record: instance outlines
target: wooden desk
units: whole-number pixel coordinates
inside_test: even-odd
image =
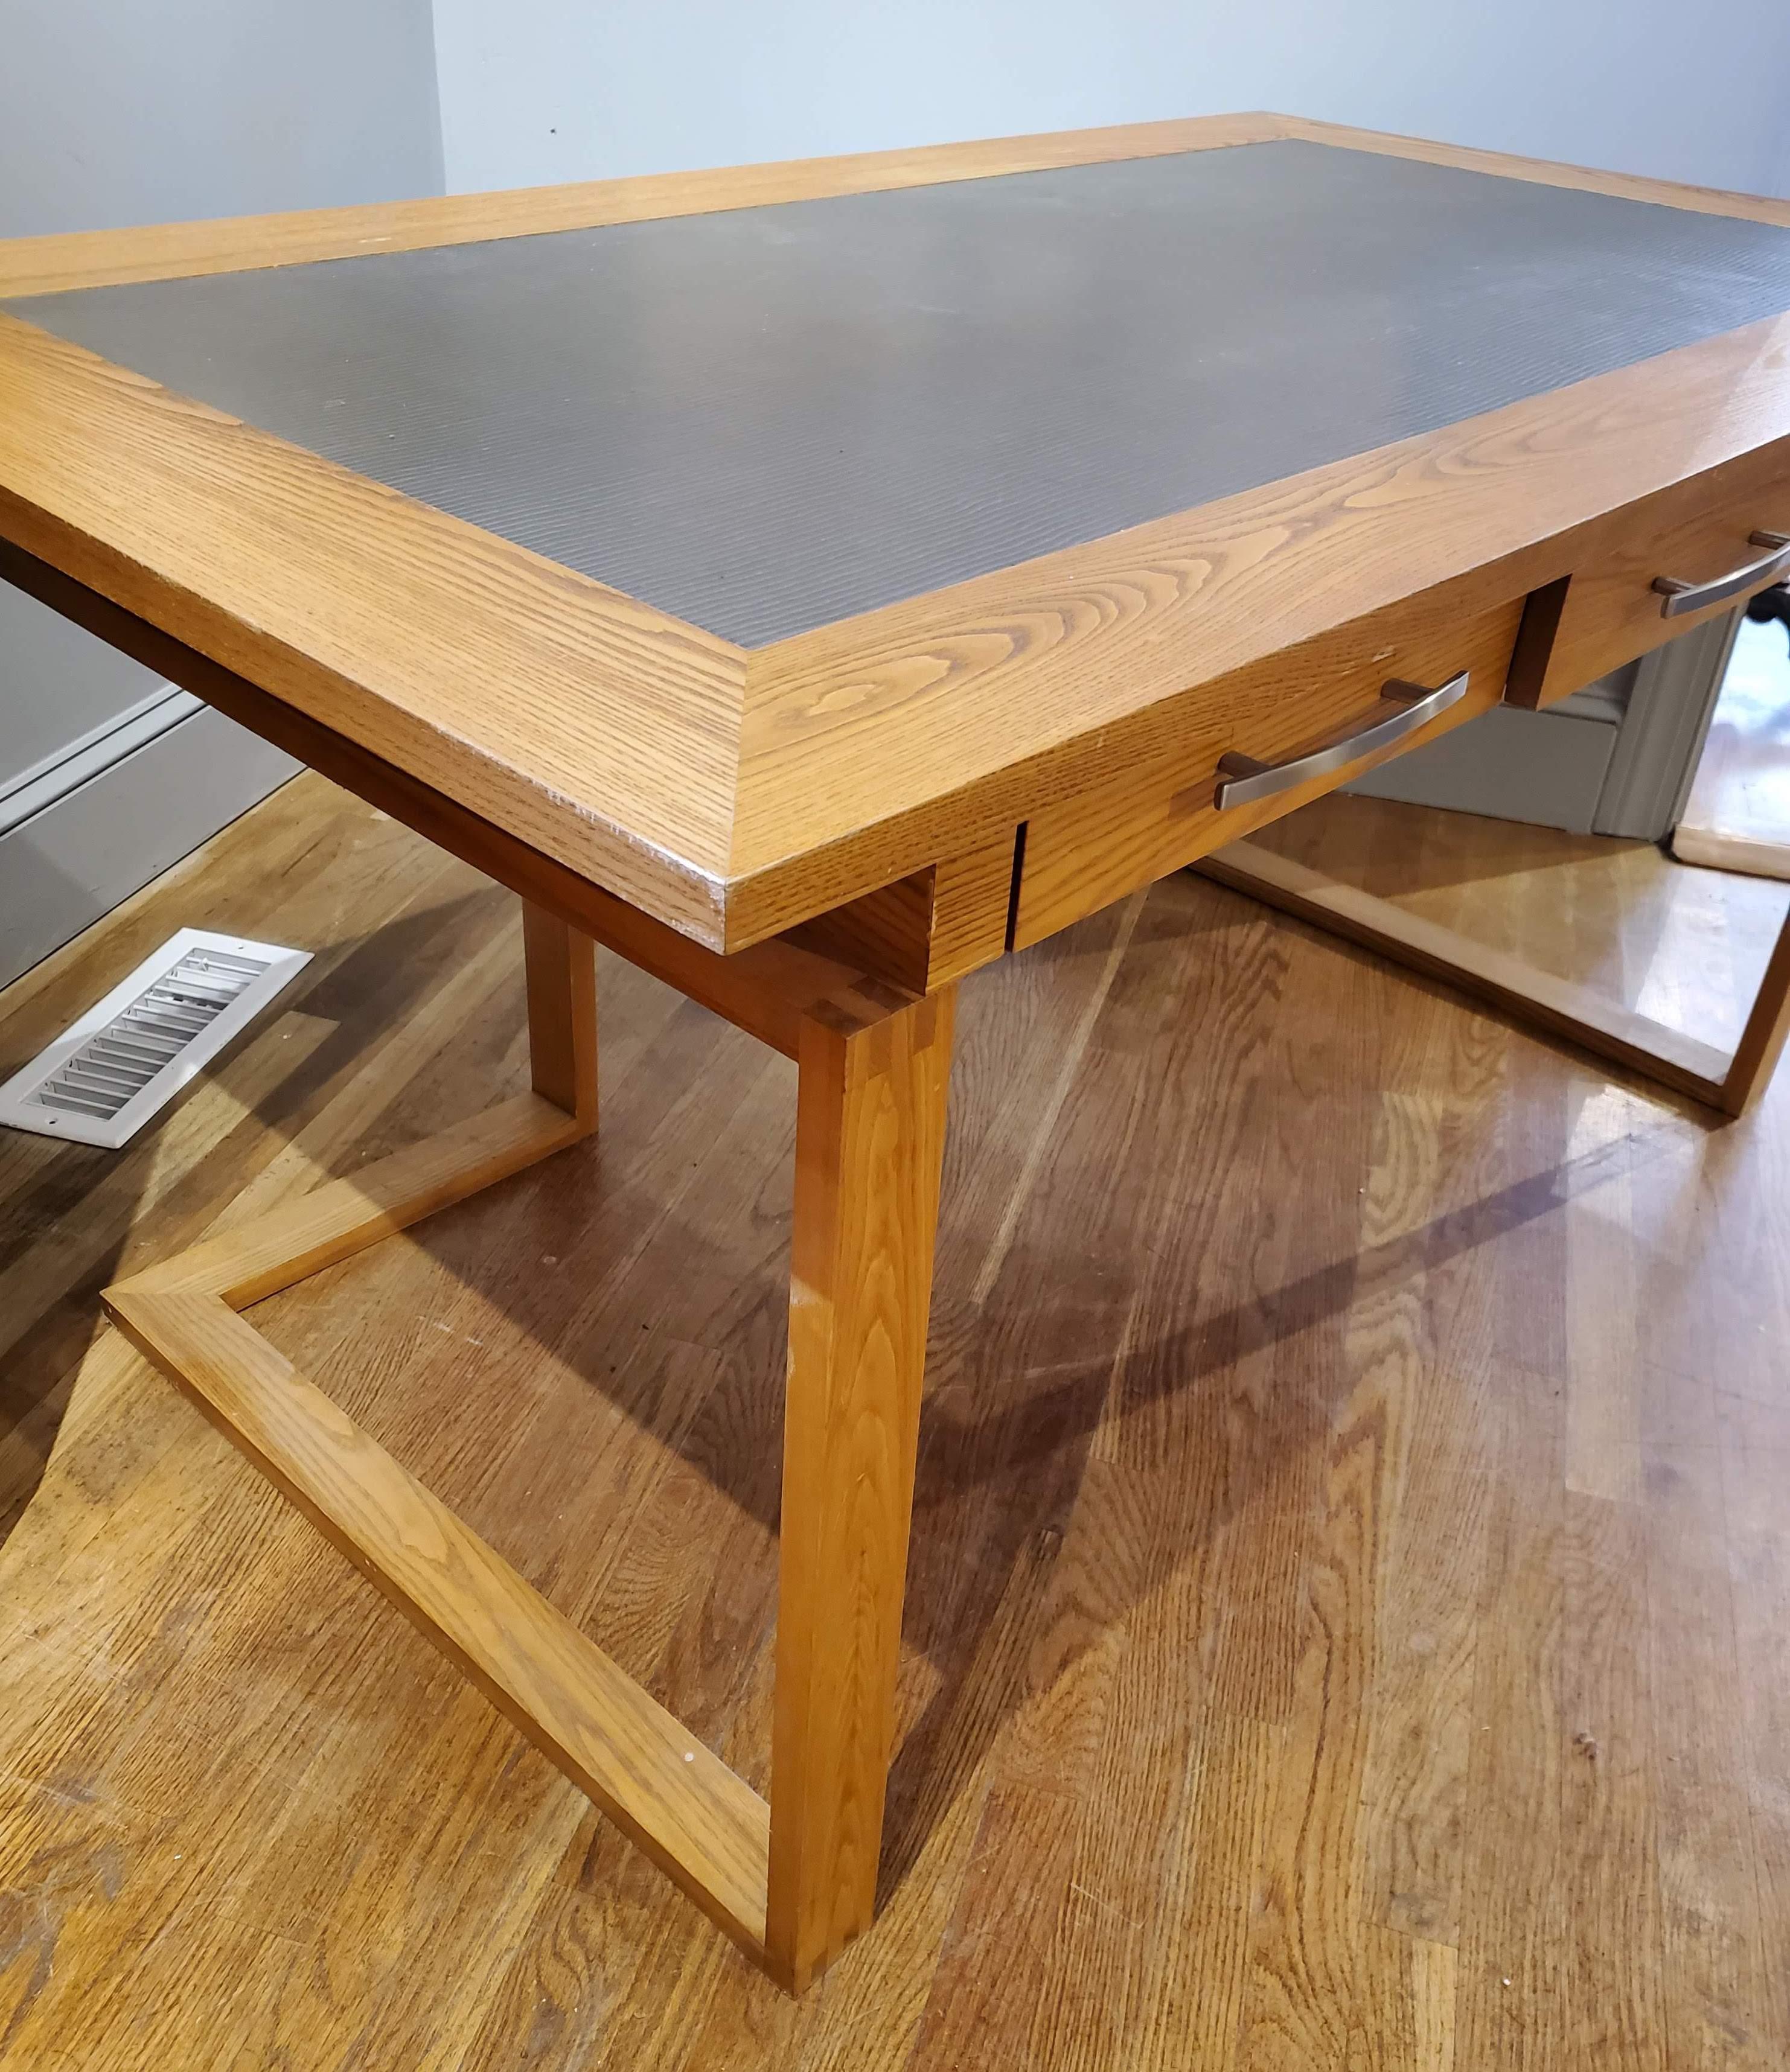
[[[524,897],[534,1092],[134,1276],[107,1297],[121,1329],[757,1962],[799,1991],[870,1921],[876,1885],[957,978],[1168,872],[1228,848],[1227,875],[1472,984],[1730,1110],[1764,1080],[1785,1036],[1790,934],[1732,1063],[1553,997],[1280,878],[1232,845],[1250,828],[1499,701],[1544,704],[1774,579],[1790,521],[1790,206],[1253,116],[284,217],[23,240],[0,251],[0,573],[488,872]],[[595,938],[799,1061],[800,1074],[772,1794],[761,1800],[301,1376],[239,1314],[257,1301],[595,1128]]]

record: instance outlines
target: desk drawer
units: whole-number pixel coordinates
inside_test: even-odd
[[[1521,599],[1463,619],[1445,592],[1406,601],[1189,693],[1186,719],[1175,747],[1095,789],[1035,812],[1026,826],[1013,947],[1023,948],[1313,799],[1497,704],[1504,691],[1524,603]],[[1220,758],[1238,753],[1264,764],[1278,764],[1348,738],[1395,710],[1381,701],[1389,679],[1433,688],[1467,671],[1467,690],[1449,709],[1395,743],[1322,771],[1269,796],[1220,811],[1214,802]]]
[[[1528,706],[1546,705],[1737,604],[1775,579],[1767,548],[1752,541],[1755,532],[1790,535],[1790,443],[1760,449],[1631,505],[1583,529],[1571,574],[1549,593],[1540,593],[1523,633],[1512,673],[1508,701]],[[1702,608],[1664,613],[1670,599],[1652,588],[1657,578],[1700,586],[1751,569],[1752,579]]]

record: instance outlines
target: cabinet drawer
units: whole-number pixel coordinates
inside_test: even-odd
[[[1745,586],[1701,609],[1665,615],[1669,599],[1652,587],[1658,578],[1701,585],[1770,560],[1767,549],[1751,539],[1755,532],[1790,535],[1790,446],[1782,442],[1752,452],[1621,509],[1584,530],[1575,545],[1572,574],[1537,598],[1522,631],[1508,691],[1510,702],[1533,707],[1549,704],[1739,603],[1774,578],[1768,567]]]
[[[1272,656],[1189,693],[1186,719],[1175,746],[1098,787],[1035,812],[1025,828],[1013,944],[1021,948],[1338,786],[1497,704],[1504,688],[1523,608],[1522,598],[1462,618],[1444,593],[1413,598]],[[1238,753],[1264,764],[1281,764],[1354,735],[1393,710],[1381,697],[1389,679],[1436,687],[1467,671],[1467,691],[1451,708],[1397,742],[1315,775],[1269,796],[1220,811],[1215,802],[1220,758]]]

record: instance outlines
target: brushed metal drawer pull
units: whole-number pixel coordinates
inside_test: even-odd
[[[1220,780],[1214,792],[1214,804],[1220,812],[1252,803],[1291,788],[1311,779],[1331,773],[1366,755],[1405,738],[1462,699],[1469,686],[1469,672],[1463,670],[1434,689],[1395,678],[1384,684],[1381,701],[1397,708],[1327,746],[1283,763],[1265,763],[1238,752],[1226,753],[1217,763]]]
[[[1771,549],[1763,558],[1701,584],[1665,576],[1655,578],[1651,588],[1662,596],[1661,616],[1672,618],[1724,602],[1790,570],[1790,534],[1756,530],[1749,536],[1749,545]]]

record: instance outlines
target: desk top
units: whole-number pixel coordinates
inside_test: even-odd
[[[744,647],[755,648],[1466,419],[1790,308],[1790,229],[1302,141],[1271,142],[235,274],[93,289],[10,305],[31,323]]]
[[[1262,117],[794,167],[413,205],[409,219],[368,211],[0,245],[0,532],[23,548],[691,934],[730,948],[982,837],[1123,755],[1125,723],[1208,674],[1501,558],[1790,429],[1790,209]]]

